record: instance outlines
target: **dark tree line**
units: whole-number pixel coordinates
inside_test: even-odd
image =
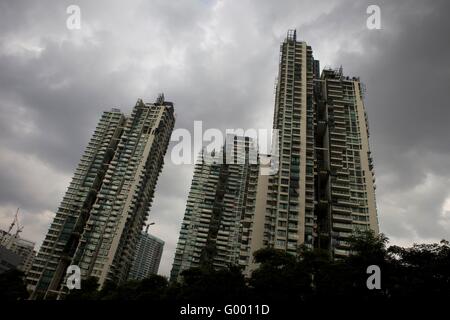
[[[4,272],[0,274],[0,301],[9,300],[23,300],[27,299],[29,295],[26,289],[25,276],[23,272],[16,269],[12,269]]]
[[[450,245],[448,241],[432,244],[421,244],[408,248],[393,246],[387,247],[388,239],[383,235],[375,236],[370,231],[354,236],[350,241],[352,254],[345,259],[333,260],[326,251],[301,249],[297,257],[275,249],[262,249],[255,253],[254,259],[260,265],[247,280],[238,267],[232,266],[226,269],[217,270],[207,267],[189,269],[182,272],[182,281],[170,283],[162,276],[154,275],[141,281],[130,281],[120,285],[108,283],[100,291],[94,277],[83,281],[81,290],[74,290],[67,296],[67,300],[141,300],[158,303],[171,302],[181,303],[186,302],[224,302],[229,301],[256,302],[284,302],[289,301],[301,303],[327,301],[394,301],[411,298],[450,298]],[[3,297],[11,299],[17,298],[22,299],[24,286],[19,274],[13,275],[16,280],[11,280],[11,273],[0,275],[0,285]],[[381,271],[381,289],[369,290],[366,283],[370,275],[366,268],[371,265],[377,265]],[[12,288],[6,296],[4,286]]]

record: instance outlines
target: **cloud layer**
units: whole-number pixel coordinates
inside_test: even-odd
[[[345,74],[360,76],[367,87],[366,103],[371,133],[371,143],[375,160],[380,227],[395,243],[408,244],[417,241],[435,241],[450,236],[450,174],[447,168],[450,162],[449,127],[450,44],[446,39],[450,24],[446,16],[450,8],[448,1],[380,1],[382,30],[367,30],[366,25],[368,2],[362,1],[229,1],[142,1],[78,1],[82,16],[81,30],[70,31],[66,27],[66,9],[72,1],[49,1],[34,2],[18,0],[0,2],[0,227],[7,228],[17,207],[21,208],[24,236],[40,243],[66,189],[77,163],[102,111],[116,106],[128,113],[137,98],[152,101],[160,91],[175,104],[177,119],[176,127],[192,130],[194,120],[203,120],[203,128],[270,128],[273,116],[274,84],[278,66],[279,46],[288,29],[296,28],[298,37],[311,45],[322,66],[343,66]],[[155,222],[151,232],[166,242],[160,273],[169,275],[193,170],[192,166],[170,164],[169,149],[149,219]]]

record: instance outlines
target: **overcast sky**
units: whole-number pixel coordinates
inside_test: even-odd
[[[345,75],[360,76],[367,88],[365,104],[369,120],[377,183],[377,199],[380,228],[394,244],[409,245],[415,242],[428,242],[450,237],[450,125],[450,41],[449,1],[260,1],[166,1],[18,1],[0,0],[0,228],[7,229],[17,208],[21,208],[22,236],[35,241],[40,245],[102,111],[117,107],[128,114],[138,97],[153,102],[159,92],[164,92],[167,100],[175,102],[176,127],[192,130],[194,120],[203,120],[203,128],[271,128],[274,100],[274,81],[277,74],[279,47],[288,29],[297,29],[297,37],[312,46],[315,58],[321,60],[321,66],[343,67]],[[178,166],[171,163],[169,149],[148,220],[155,222],[150,231],[166,242],[159,273],[169,275],[193,172],[191,165]],[[366,26],[368,4],[377,4],[381,10],[381,30],[369,30]],[[68,30],[66,7],[76,3],[81,9],[81,30]]]

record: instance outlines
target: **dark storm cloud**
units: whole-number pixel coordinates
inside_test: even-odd
[[[65,27],[66,8],[72,1],[53,2],[5,1],[0,4],[0,220],[3,228],[17,206],[22,207],[26,226],[23,234],[37,241],[43,240],[45,230],[69,182],[74,169],[102,111],[116,106],[128,113],[136,99],[153,100],[158,93],[164,91],[167,99],[174,102],[177,116],[176,127],[193,130],[193,120],[203,120],[203,128],[271,128],[273,113],[273,88],[278,66],[279,46],[288,28],[297,28],[298,39],[308,41],[322,65],[343,66],[346,74],[359,76],[367,86],[366,102],[377,175],[377,192],[381,229],[395,240],[403,243],[448,237],[450,224],[443,205],[450,195],[448,165],[450,158],[448,138],[450,68],[447,59],[450,55],[446,33],[450,28],[446,15],[450,8],[446,1],[404,1],[371,3],[363,1],[324,1],[319,3],[306,1],[181,1],[136,1],[124,3],[120,1],[78,1],[82,14],[82,30],[70,31]],[[164,169],[160,177],[149,220],[156,222],[152,232],[167,242],[160,271],[169,272],[192,175],[193,166],[171,164],[169,148]],[[377,4],[381,7],[382,30],[367,30],[366,25],[366,9],[369,4]]]

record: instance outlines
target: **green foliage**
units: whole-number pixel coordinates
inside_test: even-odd
[[[24,278],[24,273],[16,269],[12,269],[0,274],[0,300],[2,301],[9,300],[7,301],[18,300],[23,300],[28,298],[28,294],[25,283]]]
[[[295,298],[295,300],[302,300],[304,296],[292,296],[293,291],[304,294],[309,293],[310,289],[311,278],[306,269],[302,268],[301,265],[294,256],[283,251],[270,248],[257,251],[254,255],[255,262],[260,264],[258,269],[253,272],[249,282],[252,292],[256,299],[260,300],[279,301],[284,301],[288,299]]]
[[[396,263],[396,267],[401,271],[396,279],[394,291],[397,295],[404,296],[408,296],[412,293],[426,292],[428,297],[450,297],[450,246],[448,241],[443,240],[438,244],[416,244],[410,248],[404,248],[396,246],[389,247],[388,252],[391,257]]]
[[[383,234],[375,235],[371,229],[367,231],[362,231],[358,232],[350,237],[349,241],[352,253],[354,254],[349,257],[352,259],[356,259],[362,262],[372,264],[382,263],[386,257],[388,238]]]
[[[108,283],[99,292],[95,280],[88,279],[82,283],[82,290],[73,290],[67,299],[88,300],[141,300],[157,302],[224,302],[229,301],[254,302],[278,302],[309,303],[340,300],[353,303],[357,301],[397,301],[404,298],[435,297],[450,297],[450,243],[444,240],[437,244],[422,244],[407,248],[395,246],[387,247],[388,239],[382,234],[376,235],[372,232],[361,232],[353,236],[349,241],[350,256],[340,259],[332,259],[328,251],[314,250],[300,247],[297,257],[280,250],[269,248],[256,251],[253,259],[259,266],[248,279],[244,278],[241,269],[235,266],[215,271],[210,265],[205,264],[200,267],[186,270],[182,273],[182,281],[170,283],[163,277],[155,275],[142,281],[132,281],[119,285]],[[378,265],[381,271],[381,289],[368,290],[366,283],[369,275],[366,268],[371,265]]]
[[[246,286],[245,279],[240,269],[234,266],[231,266],[226,269],[215,270],[211,268],[193,268],[182,272],[183,279],[182,283],[177,287],[179,292],[177,296],[179,301],[227,301],[246,298],[249,289]]]
[[[106,283],[101,290],[98,290],[99,286],[96,277],[91,277],[83,281],[82,281],[80,290],[75,289],[70,291],[66,298],[68,300],[142,300],[156,302],[162,301],[165,297],[165,293],[167,289],[168,283],[167,279],[161,276],[155,275],[151,275],[151,276],[141,281],[128,281],[118,286],[114,283],[110,282]]]
[[[69,292],[71,293],[67,295],[66,299],[69,300],[97,300],[99,295],[98,289],[99,287],[97,280],[95,277],[90,277],[86,279],[81,281],[81,289],[74,289]]]

